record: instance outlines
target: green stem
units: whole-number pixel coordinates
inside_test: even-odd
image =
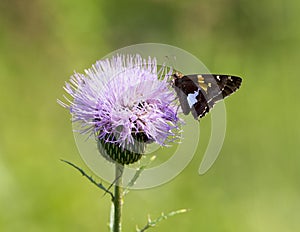
[[[121,223],[122,212],[123,198],[122,179],[123,172],[124,166],[120,164],[116,163],[115,168],[115,184],[114,195],[114,199],[113,204],[114,202],[114,215],[113,228],[113,232],[121,232],[121,227],[122,221]]]

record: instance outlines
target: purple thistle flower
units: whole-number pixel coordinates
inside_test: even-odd
[[[148,60],[144,59],[139,55],[117,55],[110,59],[100,60],[83,74],[75,73],[70,79],[70,83],[66,83],[64,89],[74,100],[70,100],[64,96],[68,103],[58,102],[63,106],[69,109],[72,116],[73,122],[80,122],[82,127],[80,133],[95,135],[104,150],[117,153],[123,152],[127,152],[129,156],[139,154],[138,157],[132,159],[128,157],[121,161],[109,154],[110,158],[123,164],[137,161],[140,157],[144,150],[140,144],[155,142],[163,146],[176,138],[180,122],[177,116],[177,109],[175,93],[168,82],[166,77],[170,75],[172,70],[167,71],[164,66],[158,71],[156,59],[148,58]]]

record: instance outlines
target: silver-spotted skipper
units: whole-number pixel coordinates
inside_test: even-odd
[[[210,74],[200,74],[184,75],[178,72],[177,72],[172,75],[173,79],[173,84],[171,85],[175,88],[183,113],[186,115],[191,112],[195,119],[201,118],[207,114],[217,101],[221,100],[226,97],[238,90],[241,84],[242,80],[240,77],[228,75]]]

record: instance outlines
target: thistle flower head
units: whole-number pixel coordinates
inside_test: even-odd
[[[155,142],[161,145],[164,145],[173,140],[179,125],[179,120],[177,116],[177,107],[175,103],[175,96],[166,77],[172,70],[169,71],[164,67],[158,70],[156,60],[153,58],[144,59],[137,55],[117,55],[110,59],[100,60],[83,74],[75,73],[70,79],[70,83],[66,83],[64,89],[73,99],[69,100],[67,97],[68,104],[59,101],[59,103],[70,110],[73,121],[81,123],[81,128],[80,132],[96,136],[101,145],[107,150],[113,149],[114,153],[127,153],[127,155],[140,155],[128,161],[128,157],[121,161],[117,159],[118,162],[125,163],[131,163],[140,158],[144,146],[137,145],[146,143]],[[112,156],[108,151],[110,158],[116,161]]]

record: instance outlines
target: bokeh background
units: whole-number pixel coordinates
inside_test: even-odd
[[[126,1],[32,0],[28,1],[12,0],[1,0],[0,5],[0,217],[0,231],[44,231],[107,231],[110,205],[109,198],[93,186],[77,172],[58,160],[64,158],[86,168],[79,155],[73,137],[69,113],[55,102],[62,96],[64,83],[75,70],[81,72],[102,57],[116,49],[137,43],[148,42],[166,43],[187,50],[199,58],[212,72],[233,74],[242,76],[244,81],[241,90],[226,101],[227,113],[227,135],[223,148],[217,161],[209,172],[202,176],[197,173],[205,148],[200,144],[197,154],[187,168],[173,181],[154,189],[134,191],[127,196],[124,207],[124,231],[134,231],[135,225],[144,226],[148,214],[156,218],[160,213],[182,208],[191,208],[189,213],[173,217],[159,224],[153,231],[241,231],[246,232],[275,231],[298,231],[300,211],[300,159],[299,155],[300,129],[299,89],[300,57],[300,3],[295,0],[256,0],[252,1],[240,0],[142,1],[132,0]],[[209,117],[201,121],[204,145],[209,135]]]

